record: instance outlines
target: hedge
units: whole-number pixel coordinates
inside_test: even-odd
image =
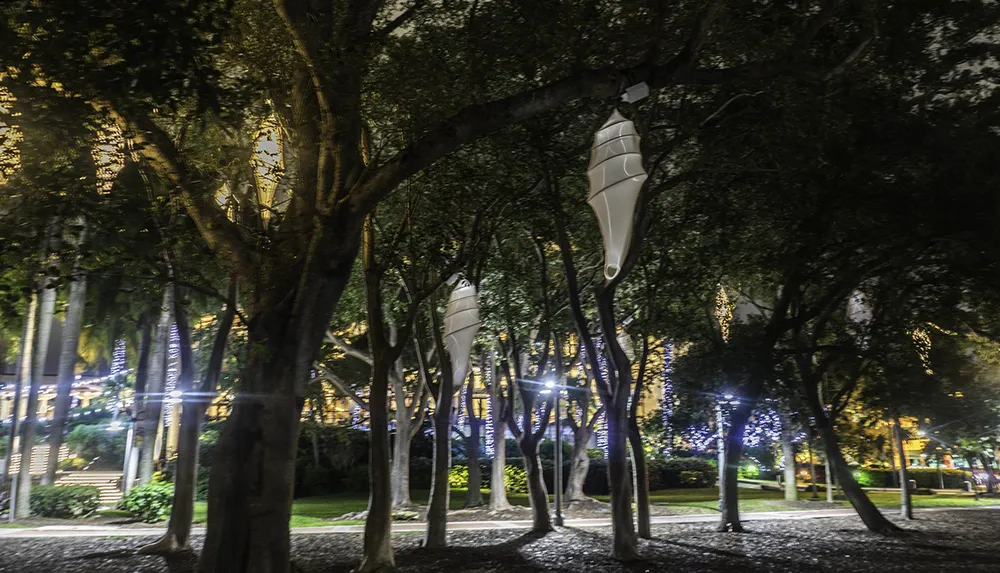
[[[949,489],[964,489],[966,480],[972,481],[971,475],[968,471],[956,469],[916,468],[908,468],[907,472],[909,480],[915,480],[918,488],[925,489],[940,489],[940,481],[939,472],[944,480],[944,488]],[[890,469],[880,468],[858,468],[853,470],[855,478],[862,487],[894,487],[899,483],[894,481],[893,473],[898,476],[898,471],[894,472]]]
[[[68,486],[38,486],[31,489],[30,508],[33,515],[56,518],[79,518],[88,516],[96,511],[99,506],[100,493],[97,487],[80,485]]]
[[[172,507],[174,488],[174,484],[165,482],[152,482],[147,484],[133,488],[127,493],[119,504],[120,508],[128,511],[138,520],[148,523],[154,523],[165,520],[169,517]]]

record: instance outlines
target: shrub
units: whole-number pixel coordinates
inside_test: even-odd
[[[684,470],[679,473],[679,478],[681,487],[692,488],[698,488],[709,487],[710,483],[706,478],[704,473],[699,471]]]
[[[505,468],[505,476],[506,488],[508,493],[527,493],[528,487],[527,473],[524,469],[516,466],[508,465]]]
[[[123,431],[119,432],[108,432],[106,424],[82,424],[73,428],[66,438],[68,448],[86,461],[96,460],[91,469],[97,469],[120,470],[122,466],[127,433]]]
[[[468,488],[469,474],[468,467],[464,465],[454,465],[449,469],[448,480],[450,488]]]
[[[918,488],[927,489],[940,489],[942,477],[945,489],[963,489],[965,480],[972,480],[968,471],[958,469],[916,468],[908,468],[907,472],[909,480],[915,480]],[[897,486],[898,482],[891,469],[883,468],[860,468],[852,471],[856,480],[862,487],[876,487],[889,488]]]
[[[356,466],[347,470],[342,480],[343,486],[346,490],[358,493],[367,493],[369,490],[370,481],[369,468],[367,464]]]
[[[131,489],[124,497],[119,505],[121,509],[127,510],[138,520],[148,523],[153,523],[165,520],[169,517],[173,500],[173,484],[155,482]]]
[[[716,467],[704,460],[696,458],[673,458],[662,461],[650,466],[650,474],[654,471],[658,472],[658,486],[663,489],[701,487],[708,487],[715,483],[717,476]],[[702,478],[695,480],[691,475],[686,478],[682,475],[685,471],[699,473]]]
[[[72,456],[74,457],[69,457],[63,460],[58,463],[58,469],[62,471],[79,471],[88,464],[86,460],[78,456]]]
[[[75,486],[39,486],[31,489],[30,508],[32,514],[44,517],[63,518],[79,518],[88,516],[98,509],[100,493],[96,487],[79,485]]]

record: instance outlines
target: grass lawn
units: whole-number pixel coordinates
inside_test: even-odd
[[[362,525],[364,521],[330,521],[344,514],[366,510],[368,502],[366,494],[346,493],[297,499],[293,504],[290,526],[294,528],[330,525]],[[718,488],[664,490],[651,492],[651,503],[671,507],[682,513],[713,513],[717,511]],[[785,503],[781,492],[750,489],[740,489],[740,507],[743,512],[757,512],[831,508],[822,500],[811,504]],[[971,495],[938,494],[929,496],[913,496],[913,507],[959,507],[990,503],[989,500],[977,502]],[[877,506],[884,508],[898,508],[900,504],[899,493],[871,492],[869,496]],[[452,489],[450,499],[450,509],[461,509],[467,497],[467,491],[463,489]],[[206,502],[196,502],[194,522],[204,522],[206,517]],[[412,500],[418,504],[426,504],[429,496],[429,490],[413,490]],[[509,501],[514,505],[529,506],[527,494],[509,494]],[[839,500],[831,506],[849,508],[849,502]],[[800,500],[808,500],[808,494],[800,493]],[[599,500],[608,501],[608,496],[595,496]],[[484,489],[484,497],[488,497],[489,491]]]

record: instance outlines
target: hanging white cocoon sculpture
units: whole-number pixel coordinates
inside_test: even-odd
[[[850,296],[847,303],[847,314],[850,321],[856,324],[862,324],[871,321],[873,317],[872,311],[865,296],[861,291],[855,290]]]
[[[627,254],[633,229],[633,222],[638,196],[647,176],[642,164],[640,149],[640,138],[632,121],[627,120],[616,109],[595,136],[588,172],[590,190],[588,201],[597,216],[603,239],[605,255],[604,275],[609,281],[617,276]]]
[[[631,337],[625,328],[623,327],[617,337],[618,342],[629,362],[634,362],[636,357],[634,344]]]
[[[269,224],[276,190],[284,167],[283,146],[283,137],[278,117],[273,113],[261,122],[254,140],[254,152],[250,160],[253,169],[261,218],[265,226]]]
[[[462,381],[468,373],[470,355],[475,337],[481,324],[479,309],[478,295],[475,287],[466,280],[462,279],[452,293],[449,299],[444,320],[444,343],[450,357],[454,376],[456,381]]]

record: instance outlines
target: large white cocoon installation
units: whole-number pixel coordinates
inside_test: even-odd
[[[638,196],[647,175],[643,167],[640,149],[640,140],[633,122],[624,118],[616,109],[595,136],[588,173],[590,188],[588,202],[594,210],[600,224],[605,250],[605,263],[604,274],[608,281],[616,277],[627,254],[633,229],[633,221]]]
[[[850,296],[847,303],[847,312],[849,320],[856,324],[866,323],[872,320],[873,316],[870,306],[867,302],[865,295],[861,291],[855,290]]]
[[[481,324],[479,309],[478,295],[475,287],[466,280],[462,279],[452,293],[449,299],[444,320],[444,343],[451,359],[454,377],[457,382],[463,380],[468,373],[470,355],[475,337]]]

